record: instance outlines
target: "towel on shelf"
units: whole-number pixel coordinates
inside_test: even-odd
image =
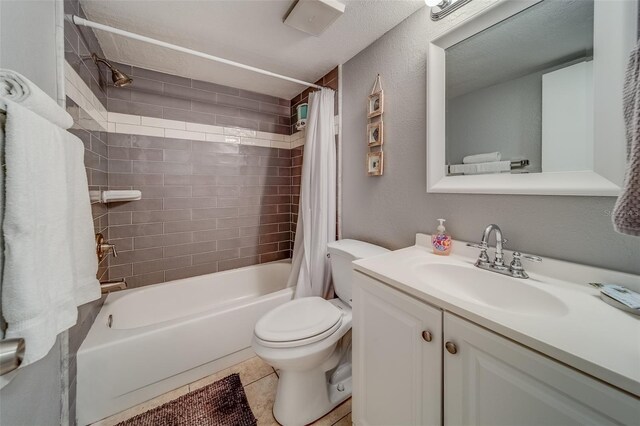
[[[466,156],[463,159],[463,164],[471,164],[484,163],[497,162],[501,161],[501,152],[492,152],[490,153],[485,153]]]
[[[84,146],[78,138],[17,103],[6,100],[5,147],[5,208],[3,225],[4,247],[4,266],[2,288],[2,313],[7,324],[6,337],[23,337],[27,348],[22,366],[27,365],[45,356],[53,345],[57,335],[75,324],[77,317],[77,306],[100,297],[100,288],[96,276],[97,266],[93,226],[84,161]]]
[[[0,69],[0,96],[17,103],[64,129],[69,129],[73,124],[73,118],[49,96],[29,80],[17,72],[5,69]]]
[[[490,162],[470,164],[457,164],[449,166],[449,174],[463,174],[467,175],[496,173],[507,172],[511,171],[511,161],[499,161],[497,162]]]
[[[624,185],[615,205],[612,216],[614,227],[617,232],[630,235],[640,236],[640,40],[631,54],[626,73],[623,95],[624,119],[626,127],[627,147],[627,166]]]

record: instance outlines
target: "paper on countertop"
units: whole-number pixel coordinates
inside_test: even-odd
[[[602,284],[601,288],[601,292],[607,296],[612,298],[617,301],[632,309],[636,309],[640,310],[640,293],[635,292],[624,287],[619,285],[607,284]]]

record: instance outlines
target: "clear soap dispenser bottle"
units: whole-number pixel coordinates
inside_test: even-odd
[[[433,253],[437,255],[449,255],[451,250],[452,240],[450,235],[446,234],[446,230],[444,225],[445,219],[438,219],[439,223],[436,233],[432,235],[432,241]]]

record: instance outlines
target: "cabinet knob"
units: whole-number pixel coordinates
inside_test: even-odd
[[[453,342],[449,341],[445,343],[445,347],[448,352],[452,354],[456,354],[457,352],[457,347]]]
[[[424,341],[429,342],[431,342],[433,337],[431,332],[427,330],[421,332],[423,333],[421,334]]]

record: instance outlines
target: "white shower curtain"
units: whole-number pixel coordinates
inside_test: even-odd
[[[309,108],[303,157],[299,210],[293,254],[291,275],[289,277],[288,286],[296,286],[295,298],[314,296],[328,298],[332,297],[330,265],[327,256],[327,244],[336,240],[336,155],[334,119],[334,102],[335,92],[330,89],[322,89],[309,95]]]

